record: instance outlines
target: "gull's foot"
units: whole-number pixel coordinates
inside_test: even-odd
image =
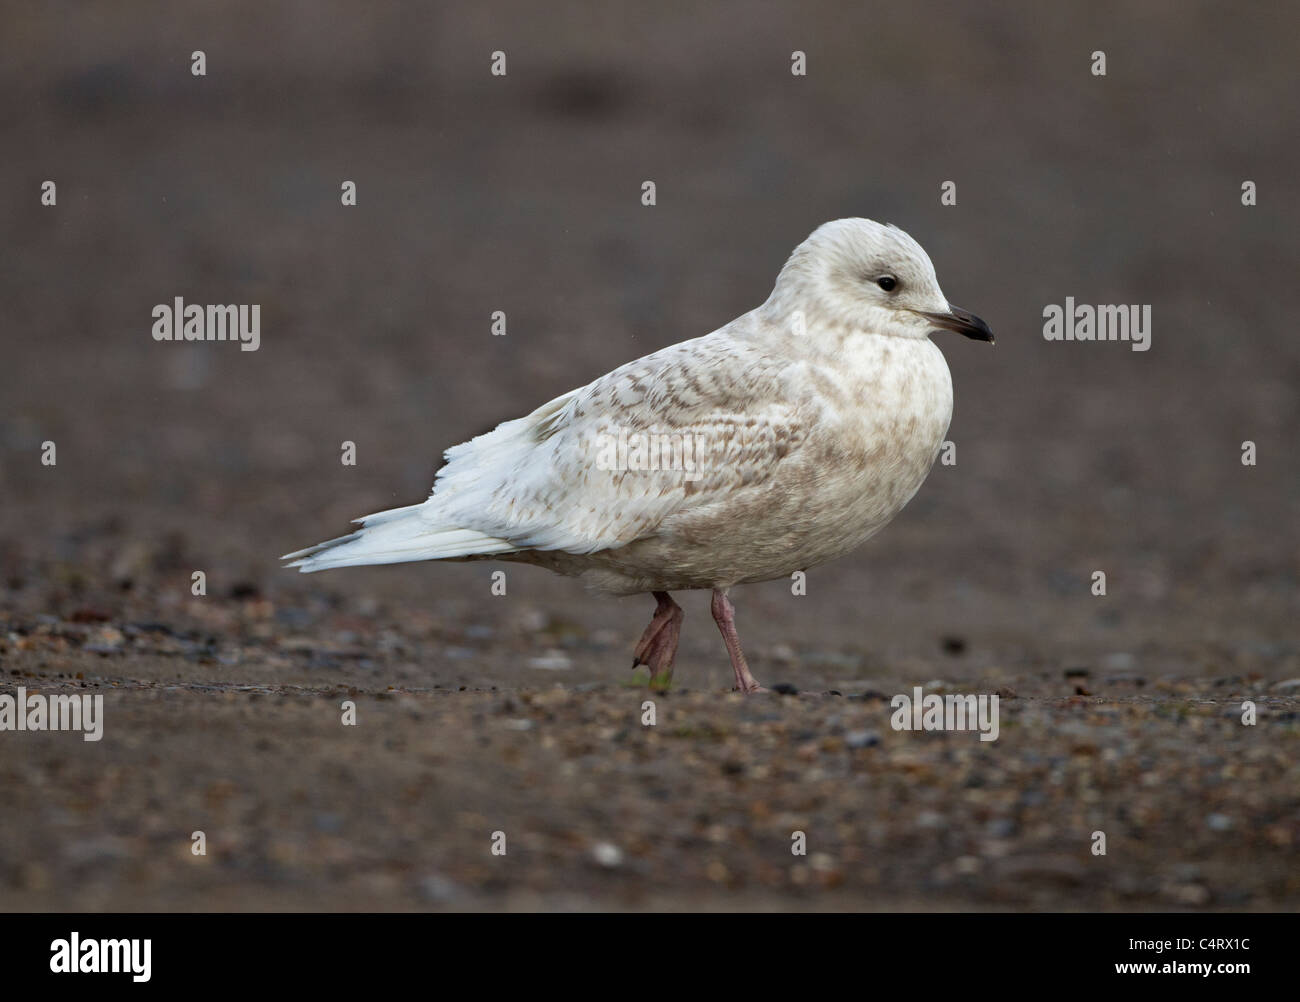
[[[634,653],[633,669],[643,665],[649,666],[653,673],[666,662],[670,666],[674,658],[680,635],[680,620],[668,619],[648,638],[639,643]]]
[[[634,651],[633,671],[641,665],[648,666],[650,673],[649,687],[663,692],[670,687],[675,656],[679,641],[683,614],[682,610],[666,592],[655,592],[658,603],[657,611],[643,634]]]
[[[662,649],[666,643],[675,643],[675,635],[679,637],[682,614],[681,609],[667,593],[654,593],[658,603],[655,613],[634,649],[633,669],[642,664],[651,664],[655,653],[662,655]]]
[[[649,666],[638,665],[631,674],[622,684],[623,688],[636,689],[647,689],[654,692],[668,692],[672,687],[672,669],[655,672]]]

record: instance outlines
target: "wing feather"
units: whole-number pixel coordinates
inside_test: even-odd
[[[788,365],[742,339],[717,334],[682,343],[629,363],[583,387],[550,401],[530,414],[447,451],[424,516],[441,524],[452,524],[506,540],[518,548],[586,553],[623,546],[653,534],[666,517],[687,508],[712,504],[726,494],[765,483],[805,439],[807,419],[789,392]]]

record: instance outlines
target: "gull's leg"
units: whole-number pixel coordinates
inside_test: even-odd
[[[670,682],[684,613],[667,592],[654,592],[658,604],[655,614],[635,648],[633,668],[645,663],[649,666],[653,685],[666,687]]]
[[[654,616],[642,635],[634,651],[634,661],[632,667],[635,668],[641,664],[649,664],[648,656],[652,643],[675,613],[680,614],[681,610],[667,592],[653,592],[658,604]]]
[[[658,635],[648,655],[648,663],[651,675],[650,684],[656,688],[667,689],[671,683],[676,653],[678,646],[684,613],[682,609],[674,603],[672,615]]]
[[[711,611],[721,633],[729,655],[735,676],[737,690],[747,693],[766,691],[751,674],[744,657],[734,619],[734,608],[727,595],[725,590],[713,589]]]

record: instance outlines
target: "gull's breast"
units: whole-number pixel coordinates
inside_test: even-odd
[[[771,477],[742,488],[707,506],[685,509],[668,517],[652,537],[593,557],[619,575],[618,591],[719,587],[783,577],[846,554],[885,526],[919,489],[940,451],[952,414],[952,381],[941,351],[928,340],[870,336],[809,374],[803,390],[805,423],[801,445],[779,464]]]
[[[952,416],[952,379],[941,351],[927,339],[909,339],[874,336],[845,353],[843,381],[850,404],[841,408],[811,436],[802,472],[804,482],[800,491],[807,516],[796,525],[802,534],[792,547],[809,565],[832,559],[855,548],[892,520],[920,488],[938,456]]]

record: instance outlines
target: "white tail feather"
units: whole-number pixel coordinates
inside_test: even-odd
[[[451,526],[439,526],[430,519],[425,503],[376,513],[357,520],[363,527],[354,532],[281,557],[305,573],[340,567],[384,564],[513,552],[517,547],[505,540],[470,529]]]

